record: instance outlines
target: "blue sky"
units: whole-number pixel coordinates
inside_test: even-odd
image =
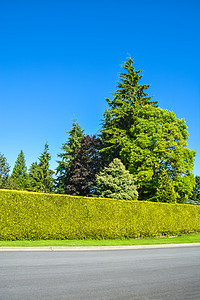
[[[4,154],[12,168],[21,149],[23,149],[28,167],[37,159],[43,150],[45,142],[48,141],[51,157],[51,168],[56,168],[57,154],[61,152],[62,143],[66,141],[68,136],[66,132],[70,130],[74,117],[88,135],[97,133],[100,126],[106,103],[105,98],[112,97],[111,93],[115,92],[119,74],[122,70],[121,65],[129,55],[135,60],[135,68],[143,70],[143,76],[142,83],[151,84],[148,93],[154,96],[153,100],[158,100],[160,107],[174,112],[178,118],[185,118],[190,136],[188,143],[189,148],[197,151],[194,170],[195,175],[200,175],[200,61],[199,57],[200,49],[200,24],[199,20],[200,10],[200,4],[199,0],[137,1],[110,1],[100,0],[92,1],[86,0],[82,1],[54,0],[6,1],[0,0],[0,120],[1,124],[0,137],[0,152]]]

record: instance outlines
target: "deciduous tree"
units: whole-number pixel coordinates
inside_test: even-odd
[[[87,135],[82,138],[80,142],[80,148],[77,147],[75,157],[70,163],[69,179],[69,183],[67,186],[67,193],[74,195],[88,196],[94,193],[94,189],[96,178],[96,174],[99,172],[101,163],[100,158],[99,150],[100,146],[100,139],[94,136],[90,137],[92,136]]]
[[[187,142],[188,136],[187,127],[184,120],[176,118],[175,114],[166,110],[148,105],[141,108],[133,126],[132,127],[133,137],[128,136],[124,140],[124,146],[120,153],[122,160],[130,171],[137,179],[140,186],[139,191],[140,198],[153,200],[159,188],[162,188],[160,177],[164,174],[163,171],[167,172],[168,176],[173,183],[174,189],[177,195],[176,199],[178,202],[182,202],[190,196],[194,186],[193,166],[194,162],[195,152],[187,148]]]

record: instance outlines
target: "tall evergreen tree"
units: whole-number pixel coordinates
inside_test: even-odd
[[[62,153],[58,154],[58,158],[62,159],[57,161],[58,165],[56,173],[57,174],[57,178],[56,189],[58,193],[65,193],[67,192],[67,188],[66,188],[69,183],[70,162],[74,159],[77,148],[80,148],[80,141],[84,135],[83,130],[82,130],[80,125],[74,120],[71,130],[68,132],[69,136],[67,143],[63,143],[61,148],[63,151]]]
[[[103,159],[107,164],[111,162],[114,158],[120,158],[120,152],[124,145],[124,140],[128,136],[133,137],[133,132],[132,127],[134,123],[140,108],[148,104],[153,106],[157,106],[157,101],[152,101],[151,98],[153,97],[147,95],[146,90],[151,85],[140,84],[140,80],[142,79],[143,75],[141,70],[136,71],[133,65],[133,61],[130,57],[126,63],[122,66],[126,73],[121,73],[117,91],[112,94],[115,98],[111,101],[108,97],[106,100],[109,106],[104,113],[103,128],[101,131],[102,147],[102,153]]]
[[[30,189],[31,191],[38,192],[43,191],[42,183],[41,178],[41,169],[37,162],[33,162],[30,167],[29,170],[29,175]]]
[[[0,153],[0,189],[6,188],[7,183],[9,176],[10,167],[7,161],[7,160],[4,155]]]
[[[49,164],[51,157],[49,151],[49,147],[47,143],[45,143],[44,151],[39,158],[39,163],[33,163],[30,168],[29,173],[31,188],[34,191],[47,193],[53,191],[54,184],[53,173],[54,173],[50,168]]]
[[[22,190],[27,190],[29,186],[29,179],[28,175],[27,170],[25,159],[23,151],[21,150],[19,155],[18,156],[13,169],[11,176],[11,178],[14,182],[17,189]]]
[[[96,175],[99,171],[101,166],[100,153],[99,155],[100,143],[100,139],[94,136],[90,137],[92,136],[87,135],[82,138],[80,142],[80,148],[77,147],[75,157],[70,163],[69,179],[69,183],[67,186],[67,192],[68,194],[84,196],[88,196],[94,193],[94,189],[96,180]]]

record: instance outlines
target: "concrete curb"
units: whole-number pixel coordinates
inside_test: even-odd
[[[72,251],[92,251],[113,250],[132,250],[149,249],[168,248],[195,247],[200,247],[200,243],[186,243],[184,244],[166,244],[150,245],[146,245],[126,246],[87,246],[77,247],[69,246],[71,247],[60,246],[36,247],[0,247],[0,252],[21,251]]]

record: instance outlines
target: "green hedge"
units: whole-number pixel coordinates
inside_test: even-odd
[[[186,204],[171,204],[147,202],[95,198],[77,197],[64,195],[46,194],[17,191],[0,190],[0,240],[19,240],[30,239],[34,240],[45,239],[108,239],[123,238],[152,237],[162,235],[176,235],[184,233],[200,232],[200,207]]]

